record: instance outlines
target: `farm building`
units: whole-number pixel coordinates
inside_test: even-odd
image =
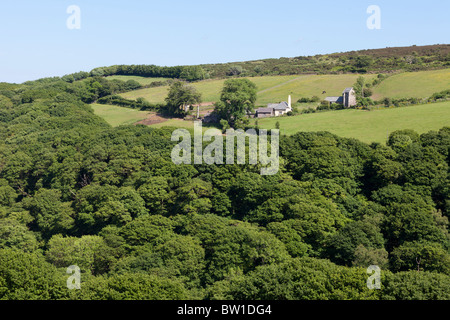
[[[272,108],[258,108],[256,111],[256,117],[261,118],[267,117],[271,117],[274,116],[274,109]]]
[[[343,103],[346,108],[354,106],[357,104],[356,98],[356,94],[353,88],[352,87],[350,88],[346,88],[343,93]]]
[[[267,108],[258,108],[256,111],[256,117],[261,118],[265,117],[280,116],[287,113],[287,112],[292,111],[291,104],[291,96],[289,96],[288,101],[289,102],[274,103],[268,104]]]
[[[356,105],[357,104],[356,99],[356,94],[352,86],[351,88],[346,88],[343,92],[342,96],[336,97],[327,97],[323,100],[330,102],[331,104],[335,103],[344,105],[344,107],[348,108]]]
[[[282,102],[278,104],[270,104],[269,103],[268,108],[272,108],[274,111],[274,116],[279,116],[284,114],[291,110],[287,102]]]
[[[334,103],[339,104],[343,104],[343,97],[341,96],[337,97],[327,97],[323,100],[330,102],[332,104]]]

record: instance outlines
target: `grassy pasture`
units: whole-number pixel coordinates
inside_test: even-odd
[[[353,86],[359,75],[353,74],[344,74],[340,75],[304,75],[252,77],[248,78],[257,85],[258,91],[257,105],[286,101],[291,94],[293,103],[303,97],[317,96],[323,99],[328,96],[340,96],[344,88]],[[385,97],[398,98],[406,98],[411,97],[426,98],[437,92],[450,88],[450,69],[402,73],[391,76],[373,89],[374,94],[371,98],[378,100]],[[225,79],[214,79],[196,82],[191,84],[201,93],[204,102],[214,102],[220,100],[220,93],[223,87]],[[142,97],[153,103],[162,103],[167,95],[168,86],[143,89],[121,94],[124,98],[133,99]],[[162,80],[158,78],[148,78],[129,76],[115,76],[110,78],[115,78],[123,80],[132,79],[140,82]],[[374,79],[376,75],[362,75],[369,81]]]
[[[344,137],[353,137],[365,142],[379,142],[384,143],[389,133],[401,129],[413,129],[420,133],[439,129],[445,126],[450,126],[450,102],[422,105],[399,108],[372,110],[374,111],[346,110],[302,115],[290,117],[259,119],[259,127],[269,129],[274,128],[276,121],[280,122],[282,134],[290,135],[300,131],[328,131]],[[352,86],[359,75],[345,74],[343,75],[302,75],[254,77],[248,78],[257,85],[258,91],[257,105],[263,105],[273,102],[286,101],[289,94],[294,104],[300,97],[311,97],[315,95],[321,98],[340,95],[345,87]],[[434,93],[450,88],[450,69],[402,73],[391,76],[373,89],[374,93],[373,99],[409,97],[426,98]],[[145,118],[148,113],[125,108],[97,105],[92,105],[95,111],[113,125],[134,123]],[[213,79],[192,83],[202,94],[204,102],[218,101],[225,80]],[[133,99],[142,97],[153,103],[159,103],[163,102],[168,92],[168,87],[158,87],[132,91],[121,95],[126,98]],[[156,127],[171,126],[191,129],[194,123],[177,119],[172,119],[152,126]],[[143,77],[121,76],[121,80]],[[377,75],[363,75],[369,81]],[[306,107],[302,103],[301,108]]]
[[[125,81],[132,80],[136,81],[142,85],[144,86],[147,85],[151,84],[153,82],[161,81],[165,81],[169,79],[167,78],[153,78],[137,76],[117,75],[113,76],[109,76],[105,78],[108,80],[118,80]]]
[[[295,75],[293,76],[277,76],[255,77],[247,78],[255,83],[258,89],[258,98],[256,104],[259,105],[284,101],[291,95],[293,103],[302,97],[311,97],[316,95],[324,99],[326,96],[341,95],[344,88],[351,86],[356,82],[358,75],[305,75],[301,76]],[[198,81],[192,84],[202,95],[203,102],[214,102],[220,100],[220,93],[223,87],[224,79],[215,80]],[[162,103],[167,95],[168,91],[168,86],[161,87],[142,89],[121,94],[124,98],[133,99],[142,97],[153,103]],[[365,75],[366,78],[371,79],[376,75]],[[323,90],[327,93],[322,94]]]
[[[265,129],[274,129],[276,121],[280,122],[281,134],[291,135],[300,132],[328,131],[343,137],[355,138],[366,143],[376,142],[385,143],[389,134],[395,130],[412,129],[419,133],[423,133],[433,130],[438,130],[445,126],[450,126],[450,102],[439,103],[398,108],[381,109],[370,111],[357,110],[353,109],[300,115],[299,116],[258,119],[259,127]],[[152,113],[145,111],[140,111],[132,109],[108,105],[92,104],[95,113],[103,118],[113,126],[133,124],[148,117]],[[164,122],[150,125],[157,128],[168,126],[172,127],[193,129],[193,122],[179,119],[170,119]]]
[[[265,129],[274,129],[277,121],[279,121],[281,134],[291,135],[302,131],[306,132],[327,131],[343,137],[355,138],[361,141],[368,143],[374,142],[385,143],[389,134],[394,131],[404,129],[412,129],[421,134],[433,130],[438,130],[445,126],[450,126],[450,102],[439,103],[413,106],[398,108],[382,109],[370,111],[357,110],[353,109],[300,115],[291,117],[267,118],[258,120],[259,127]]]
[[[111,105],[95,104],[91,104],[92,110],[93,108],[95,114],[101,117],[112,126],[115,127],[122,125],[131,125],[136,123],[142,120],[147,119],[156,113],[149,111],[142,111],[129,108],[115,106]],[[149,126],[157,128],[166,127],[170,127],[190,129],[194,128],[194,121],[185,121],[181,119],[173,118],[163,122],[150,125]],[[209,126],[203,125],[203,132],[213,127],[214,126]]]
[[[113,127],[123,125],[133,124],[148,117],[149,113],[148,111],[142,111],[116,106],[111,105],[95,104],[91,104],[92,109],[93,109],[95,114],[101,117],[106,121]]]
[[[379,85],[374,88],[374,94],[372,98],[376,100],[386,97],[395,98],[408,98],[412,97],[417,98],[428,98],[434,93],[442,91],[450,88],[450,69],[442,69],[444,70],[439,70],[415,72],[408,72],[394,75],[386,79]]]
[[[353,86],[359,75],[347,74],[342,75],[307,75],[298,77],[294,80],[268,89],[258,94],[258,103],[262,105],[273,102],[286,101],[288,95],[292,95],[292,101],[294,102],[303,97],[308,97],[317,96],[323,99],[328,96],[340,96],[345,88]],[[363,75],[367,79],[373,79],[377,75]],[[326,90],[326,94],[322,92]]]
[[[120,94],[120,96],[121,96],[127,99],[132,99],[134,100],[140,97],[144,98],[151,103],[157,104],[158,103],[163,103],[168,94],[168,86],[164,86],[160,87],[157,87],[144,89],[140,89]]]
[[[205,102],[215,102],[220,100],[220,94],[225,81],[224,79],[215,79],[213,80],[206,80],[193,83],[191,85],[195,87],[202,95],[202,100]],[[133,91],[121,94],[124,98],[134,99],[142,97],[152,103],[162,103],[167,95],[168,91],[168,86],[162,86],[164,87],[159,87],[143,89]],[[248,78],[257,85],[258,91],[266,90],[278,85],[294,80],[299,76],[268,76],[266,77],[260,77]]]

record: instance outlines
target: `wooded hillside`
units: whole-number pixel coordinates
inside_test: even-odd
[[[169,156],[175,143],[171,141],[172,128],[154,129],[144,126],[124,126],[113,128],[95,114],[87,103],[121,90],[127,84],[117,81],[114,88],[102,78],[95,77],[79,83],[48,79],[19,86],[1,86],[0,95],[0,299],[379,299],[450,299],[450,265],[448,223],[450,208],[450,127],[420,135],[410,129],[391,133],[387,145],[365,143],[324,132],[296,134],[280,138],[281,169],[276,176],[261,176],[257,165],[175,165]],[[376,264],[382,269],[382,290],[369,290],[366,285],[368,266]],[[75,264],[81,268],[81,290],[68,290],[66,268]]]

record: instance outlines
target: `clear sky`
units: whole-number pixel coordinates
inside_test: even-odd
[[[289,57],[399,46],[442,44],[450,44],[450,0],[343,0],[339,1],[327,0],[257,0],[229,0],[225,1],[207,0],[125,0],[0,0],[0,82],[21,82],[49,76],[58,76],[79,71],[89,71],[95,67],[119,64],[153,64],[165,66],[231,62],[269,58]],[[378,5],[381,11],[381,29],[369,30],[366,21],[372,15],[367,13],[369,5]],[[68,29],[66,22],[71,15],[66,12],[70,4],[80,7],[80,29]]]

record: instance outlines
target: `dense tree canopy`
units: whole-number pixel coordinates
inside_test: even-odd
[[[274,176],[261,176],[257,165],[175,165],[169,156],[175,143],[171,141],[172,128],[155,129],[139,125],[113,128],[95,114],[87,103],[120,90],[100,76],[82,79],[48,79],[4,88],[0,97],[0,299],[367,299],[450,299],[450,287],[448,218],[450,210],[450,127],[420,135],[410,130],[393,132],[385,145],[364,143],[325,132],[303,133],[280,137],[281,170]],[[229,116],[235,119],[254,103],[253,85],[241,80],[227,83],[222,104],[245,106]],[[382,268],[382,290],[368,290],[366,268],[374,263]],[[68,290],[66,268],[76,264],[81,270],[81,290]],[[235,91],[236,86],[248,88],[244,93]]]

